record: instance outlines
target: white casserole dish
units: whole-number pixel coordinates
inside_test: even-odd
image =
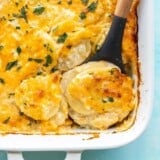
[[[140,4],[138,8],[138,17],[139,21],[138,34],[139,52],[140,68],[141,77],[140,92],[140,102],[137,113],[136,120],[134,124],[131,128],[126,131],[117,133],[116,134],[110,133],[107,134],[102,132],[98,138],[94,138],[89,140],[83,140],[92,136],[87,134],[65,135],[17,135],[13,134],[10,135],[0,136],[0,150],[9,151],[8,158],[9,160],[14,159],[18,160],[23,159],[18,152],[23,151],[65,151],[70,152],[65,159],[80,159],[80,152],[87,149],[106,149],[119,147],[129,143],[136,139],[139,135],[140,136],[146,127],[149,120],[151,114],[153,97],[154,67],[154,41],[153,10],[153,1],[149,0],[141,0]]]

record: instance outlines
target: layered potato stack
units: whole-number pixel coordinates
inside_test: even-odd
[[[91,62],[81,65],[86,59],[97,51],[103,43],[111,24],[116,3],[116,0],[32,0],[0,0],[0,133],[7,133],[42,134],[63,133],[67,133],[70,128],[78,127],[102,130],[107,129],[111,126],[121,123],[123,124],[126,119],[137,107],[137,81],[138,77],[137,56],[137,43],[136,39],[137,33],[137,19],[136,14],[137,0],[133,4],[126,26],[123,41],[123,59],[128,72],[132,74],[132,77],[122,74],[119,68],[113,64],[103,61],[95,62]],[[129,127],[127,125],[123,130]]]

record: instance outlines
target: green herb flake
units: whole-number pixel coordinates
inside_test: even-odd
[[[31,127],[31,126],[36,125],[40,122],[37,121],[32,119],[29,119],[29,121],[27,125]]]
[[[72,4],[72,0],[68,0],[68,4],[71,5]]]
[[[20,11],[20,18],[23,18],[27,23],[28,21],[27,16],[27,12],[25,8],[26,7],[22,7]]]
[[[8,98],[10,98],[16,95],[14,94],[16,93],[9,93],[8,96]]]
[[[87,8],[89,12],[94,12],[96,10],[98,3],[99,2],[92,2]]]
[[[16,59],[15,61],[9,62],[6,66],[6,70],[10,70],[14,67],[17,66],[18,62]]]
[[[45,7],[41,6],[37,6],[34,10],[33,13],[36,15],[40,15],[45,11]]]
[[[19,18],[23,18],[28,24],[27,12],[25,7],[22,7],[20,10],[20,14],[13,14],[13,17]]]
[[[18,66],[16,70],[19,71],[22,67],[23,66]]]
[[[20,30],[21,29],[20,26],[16,26],[16,30]]]
[[[114,102],[114,98],[112,97],[106,97],[108,98],[103,98],[102,101],[103,103]]]
[[[109,71],[112,76],[117,69],[115,68],[113,68]]]
[[[57,43],[64,43],[66,40],[68,36],[67,33],[64,33],[58,37]]]
[[[81,12],[79,16],[82,20],[86,18],[86,13],[85,12]]]
[[[42,63],[43,61],[43,59],[35,58],[28,58],[28,61],[33,61],[37,63]]]
[[[55,67],[53,67],[50,72],[51,73],[53,73],[57,71],[58,69]]]
[[[9,19],[10,22],[15,21],[15,19]]]
[[[22,51],[22,50],[19,46],[16,48],[16,52],[18,53],[19,56],[20,54]]]
[[[53,33],[57,31],[58,27],[57,25],[56,27],[52,29],[52,31]]]
[[[89,1],[90,0],[81,0],[81,2],[85,5],[87,5]]]
[[[6,124],[10,121],[10,117],[9,117],[2,122],[5,124]]]
[[[2,45],[0,45],[0,51],[5,47]]]
[[[108,17],[111,18],[113,17],[113,14],[108,14]]]
[[[7,20],[6,19],[6,17],[4,16],[2,17],[0,17],[0,22],[3,21]]]
[[[57,4],[61,4],[62,2],[63,1],[59,0]]]
[[[41,71],[39,71],[35,74],[38,75],[42,75],[44,73]]]
[[[114,102],[114,101],[113,97],[108,97],[108,101],[110,102]]]
[[[52,65],[52,60],[53,62],[51,55],[48,55],[45,57],[46,61],[44,65],[46,67],[48,67],[51,63]]]
[[[17,2],[15,2],[15,5],[18,6],[20,4]]]
[[[24,115],[24,113],[20,111],[19,110],[19,115],[22,116]]]
[[[109,71],[112,76],[114,72],[114,71],[115,70],[110,69],[112,70]]]
[[[72,45],[67,45],[66,47],[69,49],[73,48],[72,47]]]
[[[27,106],[27,103],[25,102],[22,104],[25,106]]]
[[[5,82],[3,78],[0,78],[0,82],[1,84],[5,84]]]
[[[50,44],[46,43],[48,44],[44,44],[44,46],[47,50],[48,51],[52,53],[53,51],[53,50],[50,46]]]
[[[95,74],[92,72],[87,73],[92,76],[93,75]]]

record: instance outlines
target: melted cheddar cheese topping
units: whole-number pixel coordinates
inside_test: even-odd
[[[91,62],[84,64],[69,71],[64,74],[62,81],[62,87],[67,100],[70,106],[69,114],[73,119],[74,121],[84,127],[88,126],[92,128],[105,129],[114,124],[122,121],[135,106],[135,94],[133,88],[133,82],[131,78],[124,74],[122,74],[118,68],[112,64],[102,61],[97,62]]]
[[[111,24],[114,11],[117,0],[45,0],[35,0],[31,1],[27,0],[0,0],[0,111],[0,132],[5,133],[47,133],[54,132],[61,128],[69,126],[73,123],[73,120],[68,119],[68,108],[70,107],[67,103],[66,97],[64,97],[63,88],[61,88],[61,82],[62,74],[80,64],[89,56],[99,49],[102,44]],[[126,26],[123,42],[123,59],[125,64],[130,71],[136,75],[137,73],[137,60],[136,27],[137,22],[136,11],[137,1],[135,0],[132,7]],[[87,106],[91,105],[92,101],[88,101],[84,100]],[[103,108],[98,111],[100,114],[105,107],[105,103]],[[94,85],[91,81],[85,84]],[[71,93],[75,88],[70,86]],[[102,74],[102,78],[106,78],[107,75]],[[131,84],[130,80],[126,79],[127,82]],[[78,84],[76,79],[75,81],[75,86]],[[86,95],[90,93],[84,91]],[[103,94],[104,98],[108,96]],[[86,77],[82,80],[86,81]],[[121,83],[121,79],[117,84]],[[96,103],[94,107],[96,109]]]
[[[30,78],[25,80],[16,88],[15,93],[15,101],[17,106],[19,106],[20,110],[28,116],[34,119],[35,120],[47,120],[54,116],[57,112],[59,109],[61,103],[62,96],[61,91],[59,85],[59,80],[60,78],[56,76],[58,75],[51,76],[47,75],[49,76],[37,76],[34,78]]]

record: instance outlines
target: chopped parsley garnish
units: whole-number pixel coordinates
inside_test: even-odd
[[[68,0],[68,4],[71,5],[72,4],[72,0]]]
[[[17,2],[15,2],[15,5],[18,6],[20,4]]]
[[[10,22],[15,21],[15,19],[9,19]]]
[[[27,106],[27,103],[25,102],[22,103],[24,104],[22,105]]]
[[[37,6],[34,10],[33,13],[36,15],[40,15],[45,11],[45,7],[41,6]]]
[[[18,46],[16,50],[16,51],[20,56],[20,54],[22,51],[22,49]]]
[[[112,76],[114,72],[114,71],[115,70],[111,70],[109,71]]]
[[[102,101],[104,103],[110,102],[114,102],[114,98],[112,97],[106,97],[108,98],[103,98]]]
[[[20,14],[13,14],[14,17],[19,18],[23,18],[27,23],[28,21],[27,16],[27,12],[25,7],[22,7],[20,10]]]
[[[52,29],[52,33],[53,32],[57,31],[58,27],[57,25],[56,27]]]
[[[28,124],[26,125],[31,126],[38,124],[39,122],[30,118]]]
[[[23,18],[27,23],[28,21],[27,16],[27,12],[25,8],[26,7],[22,7],[20,11],[20,17],[18,18]]]
[[[115,68],[113,68],[109,71],[112,76],[117,69]]]
[[[5,83],[4,79],[0,78],[0,83],[3,84]]]
[[[4,16],[2,17],[0,17],[0,21],[5,21],[6,19]]]
[[[73,48],[72,47],[72,45],[67,45],[66,47],[69,49]]]
[[[42,75],[44,73],[42,71],[38,71],[36,75]]]
[[[22,29],[18,26],[16,26],[16,29],[18,30]]]
[[[45,62],[44,66],[48,67],[51,63],[52,65],[52,60],[53,62],[51,55],[47,55],[45,58],[46,62]]]
[[[5,47],[2,45],[0,45],[0,51]]]
[[[6,66],[6,70],[10,70],[14,67],[17,66],[18,62],[16,59],[15,61],[9,62]]]
[[[94,12],[96,10],[98,2],[92,2],[87,8],[89,12]]]
[[[91,4],[90,2],[90,6],[89,4],[86,10],[81,12],[79,16],[82,20],[86,18],[87,17],[87,13],[90,12],[94,12],[96,10],[98,3],[99,2],[92,2]],[[88,4],[88,0],[81,0],[83,4],[84,3],[86,6]]]
[[[19,110],[19,115],[22,116],[24,115],[24,113],[20,111]]]
[[[58,37],[57,43],[64,43],[68,36],[67,33],[64,33]]]
[[[50,72],[53,73],[57,71],[58,69],[55,67],[53,67]]]
[[[2,122],[5,124],[6,124],[10,121],[10,117],[9,117]]]
[[[28,58],[28,61],[33,61],[37,63],[42,63],[43,61],[43,59],[35,58]]]
[[[80,14],[80,18],[83,19],[87,18],[86,17],[86,13],[85,12],[81,12]]]
[[[10,98],[16,95],[14,94],[16,93],[9,93],[8,96],[8,98]]]
[[[81,0],[82,3],[86,5],[88,4],[89,0]]]
[[[47,50],[48,51],[52,53],[53,51],[53,50],[50,46],[50,44],[46,43],[48,44],[44,44],[44,46]]]
[[[59,0],[57,4],[61,4],[62,2],[63,1]]]
[[[16,70],[19,71],[22,67],[23,66],[18,66]]]
[[[109,13],[111,14],[108,14],[108,17],[111,18],[113,17],[113,14]]]

